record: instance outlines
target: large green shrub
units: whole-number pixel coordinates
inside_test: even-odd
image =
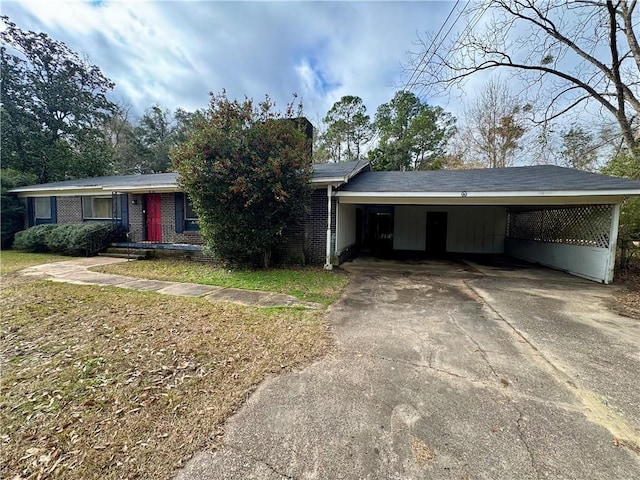
[[[81,225],[78,224],[60,224],[48,234],[47,245],[52,252],[63,254],[70,254],[69,249],[73,244],[75,234]]]
[[[70,255],[94,255],[109,246],[112,242],[123,240],[124,233],[121,227],[112,223],[104,222],[99,223],[88,223],[80,224],[78,229],[75,233],[67,250]]]
[[[33,227],[18,233],[13,248],[34,252],[52,251],[52,252],[74,256],[91,256],[104,249],[112,242],[122,240],[124,234],[121,227],[108,222],[92,223],[68,224],[50,224]]]
[[[224,93],[213,96],[205,118],[194,126],[188,138],[172,152],[173,161],[180,176],[181,185],[190,196],[199,219],[200,231],[207,247],[219,258],[236,263],[268,267],[274,254],[286,241],[291,226],[300,223],[308,209],[310,202],[311,144],[305,133],[307,121],[293,115],[292,105],[284,114],[274,112],[273,105],[268,98],[257,106],[249,98],[242,102],[229,100]]]
[[[49,235],[58,226],[54,224],[42,224],[16,233],[13,245],[15,249],[31,252],[45,252],[50,250],[48,244]]]

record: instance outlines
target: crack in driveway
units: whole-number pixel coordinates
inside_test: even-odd
[[[499,315],[500,305],[490,310],[478,292],[458,278],[445,288],[407,288],[407,276],[386,275],[377,277],[362,274],[352,281],[344,297],[327,312],[336,346],[335,352],[300,370],[265,380],[226,425],[224,444],[214,455],[195,457],[178,476],[182,480],[272,478],[276,476],[293,479],[410,479],[491,478],[497,480],[552,478],[631,479],[640,478],[640,457],[630,449],[616,448],[611,442],[610,430],[587,419],[575,388],[551,366],[544,350],[518,336],[516,328]],[[428,462],[417,462],[411,443],[418,438],[433,454]],[[436,285],[428,275],[422,275],[411,280]],[[593,401],[593,410],[602,406]],[[525,297],[513,299],[521,304]],[[544,289],[544,281],[535,288]]]

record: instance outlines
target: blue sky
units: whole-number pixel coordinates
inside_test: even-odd
[[[454,1],[390,2],[290,2],[135,1],[94,0],[80,1],[41,0],[17,2],[4,0],[1,11],[23,29],[46,32],[53,38],[64,41],[71,49],[89,56],[117,86],[113,97],[131,104],[135,113],[139,114],[154,103],[173,109],[180,107],[190,110],[206,106],[209,91],[217,92],[225,88],[231,97],[248,96],[259,100],[267,93],[283,108],[295,91],[302,99],[306,115],[317,125],[335,100],[346,94],[362,96],[372,117],[378,105],[389,100],[408,77],[403,66],[418,34],[438,29],[454,5]],[[457,106],[444,99],[428,99],[455,112]]]

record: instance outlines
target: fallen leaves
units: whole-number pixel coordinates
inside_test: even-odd
[[[432,460],[436,458],[436,453],[425,443],[421,440],[417,438],[414,438],[411,444],[412,449],[416,463],[423,464]]]
[[[265,375],[308,361],[323,351],[326,343],[326,326],[313,312],[287,311],[266,312],[239,306],[107,288],[32,281],[6,285],[0,296],[3,378],[0,388],[0,441],[4,460],[0,467],[0,478],[105,478],[167,478],[183,460],[216,439],[210,436]]]

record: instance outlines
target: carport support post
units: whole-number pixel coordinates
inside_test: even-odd
[[[327,189],[328,215],[327,223],[326,244],[326,258],[324,268],[327,270],[332,270],[333,266],[331,262],[331,233],[332,211],[332,186],[328,184]]]
[[[614,278],[614,275],[616,256],[619,224],[620,204],[612,205],[611,227],[609,239],[609,252],[607,264],[607,270],[606,268],[604,283],[608,284],[612,282]]]

